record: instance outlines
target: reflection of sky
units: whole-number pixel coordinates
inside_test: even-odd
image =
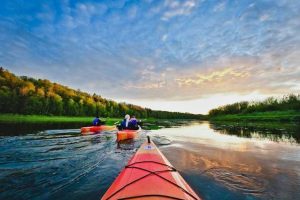
[[[247,196],[252,195],[259,198],[249,198],[252,199],[272,199],[275,197],[279,199],[299,199],[299,194],[300,172],[299,168],[300,160],[300,145],[283,142],[276,142],[272,141],[267,138],[243,138],[232,135],[221,134],[216,130],[210,129],[208,123],[201,124],[178,128],[171,128],[151,131],[152,138],[159,145],[159,139],[158,134],[163,139],[168,138],[172,140],[172,144],[159,146],[159,148],[162,152],[177,170],[186,174],[193,174],[188,176],[188,180],[195,180],[190,182],[195,190],[204,195],[205,199],[248,199],[246,198],[238,198],[228,197],[229,195],[240,194]],[[227,192],[214,187],[215,182],[229,190]],[[227,198],[223,197],[225,193]],[[209,177],[208,181],[205,177]],[[204,184],[202,180],[204,177]]]
[[[192,125],[191,126],[176,128],[171,128],[152,131],[152,134],[157,135],[169,137],[171,140],[185,142],[190,142],[203,145],[212,148],[216,148],[226,150],[241,152],[246,152],[257,153],[263,157],[267,155],[271,155],[283,159],[296,161],[300,161],[299,150],[300,152],[300,145],[296,143],[292,143],[294,140],[290,138],[290,140],[284,137],[276,142],[273,141],[269,138],[258,137],[250,138],[245,138],[232,135],[221,134],[218,130],[214,130],[209,127],[209,123],[205,123]],[[255,137],[258,134],[254,132],[253,133]],[[193,150],[198,151],[198,148]]]
[[[146,0],[142,1],[101,1],[89,0],[77,1],[71,0],[57,1],[47,1],[3,0],[0,9],[0,65],[20,75],[28,75],[40,78],[46,78],[82,90],[99,93],[103,96],[119,100],[138,101],[141,105],[163,109],[160,105],[172,103],[170,110],[175,110],[205,113],[217,103],[208,100],[217,95],[228,97],[228,100],[218,100],[218,105],[243,99],[247,97],[260,98],[266,95],[275,95],[299,91],[300,71],[299,64],[300,48],[300,1],[293,0],[264,1],[196,0],[174,1],[169,0],[159,1]],[[186,104],[193,105],[193,109],[185,108]]]

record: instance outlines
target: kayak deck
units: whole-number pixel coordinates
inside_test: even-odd
[[[117,134],[117,140],[118,142],[123,140],[132,139],[136,138],[138,135],[140,131],[140,129],[136,130],[125,129],[125,130],[118,131]]]
[[[159,199],[201,199],[196,194],[184,180],[176,170],[163,155],[158,149],[153,142],[149,143],[145,142],[140,148],[128,163],[128,164],[119,175],[107,191],[102,198],[102,200],[113,199],[152,199],[150,200]]]

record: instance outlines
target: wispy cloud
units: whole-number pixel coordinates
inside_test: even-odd
[[[299,60],[300,54],[300,1],[289,1],[285,0],[252,2],[248,1],[202,1],[192,0],[136,1],[72,1],[24,2],[21,7],[18,0],[4,0],[0,9],[0,64],[18,74],[50,79],[83,90],[99,93],[110,98],[124,98],[178,100],[202,98],[219,93],[227,94],[232,92],[247,94],[256,91],[261,94],[277,94],[295,92],[299,88],[300,66]]]
[[[259,21],[263,21],[261,22],[266,21],[270,18],[270,15],[266,14],[262,14],[264,15],[261,15],[259,19],[261,20]]]
[[[214,6],[214,9],[213,7],[214,12],[219,12],[224,11],[224,10],[226,7],[226,1],[222,1],[218,3]]]
[[[178,0],[165,0],[164,7],[165,7],[165,11],[162,16],[161,19],[167,21],[171,18],[178,16],[180,16],[189,15],[193,10],[196,5],[197,0],[176,1]]]
[[[185,77],[176,79],[176,81],[180,87],[183,86],[187,86],[187,87],[199,85],[206,83],[224,82],[225,80],[230,79],[245,79],[245,78],[250,76],[250,74],[247,69],[243,68],[239,69],[233,69],[232,67],[228,67],[220,70],[215,70],[211,72],[204,74],[198,74],[191,77]]]
[[[287,65],[283,67],[278,64],[285,60],[287,56],[277,55],[276,59],[273,56],[270,60],[270,54],[266,54],[259,57],[245,58],[246,57],[237,58],[224,58],[212,60],[206,66],[198,67],[192,67],[189,69],[182,69],[167,71],[168,70],[158,73],[152,72],[147,76],[152,77],[156,77],[156,79],[136,80],[134,85],[128,85],[129,88],[135,88],[135,90],[128,89],[130,94],[132,90],[135,96],[139,96],[139,98],[162,99],[179,100],[204,98],[208,95],[212,95],[221,93],[226,94],[234,92],[242,94],[248,94],[254,92],[271,95],[285,94],[287,91],[292,92],[296,92],[300,82],[300,68],[295,65]],[[287,54],[289,58],[296,55],[300,56],[299,52],[291,52]],[[300,65],[299,61],[294,60],[290,63],[298,62]],[[160,76],[158,75],[164,74],[164,76]],[[137,85],[141,87],[136,87]]]

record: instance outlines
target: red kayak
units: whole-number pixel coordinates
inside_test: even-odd
[[[136,137],[139,135],[140,129],[136,130],[130,130],[127,129],[119,131],[117,133],[117,140],[118,142],[124,140],[137,138]]]
[[[201,199],[184,180],[181,176],[158,149],[153,142],[152,143],[148,137],[148,142],[145,142],[131,159],[116,179],[109,188],[101,199],[103,200],[116,199],[140,199],[155,200],[162,199],[199,200]]]
[[[81,133],[84,134],[99,132],[104,131],[108,131],[115,130],[115,126],[111,126],[101,125],[102,126],[98,126],[82,127],[81,129]]]

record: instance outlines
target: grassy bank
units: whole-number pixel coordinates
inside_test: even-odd
[[[61,116],[52,116],[34,115],[30,115],[8,114],[0,114],[0,123],[5,124],[17,124],[15,123],[22,124],[37,124],[43,125],[52,124],[75,123],[76,123],[84,125],[91,125],[91,123],[94,117],[93,116],[89,117],[83,117]],[[187,124],[195,120],[177,119],[163,119],[148,118],[144,119],[140,119],[138,120],[142,120],[142,125],[143,129],[148,130],[154,130],[158,129],[165,128]],[[123,119],[119,118],[101,118],[101,120],[105,121],[107,125],[113,125],[117,122],[119,122]]]
[[[95,116],[87,117],[82,117],[62,116],[55,116],[35,115],[30,115],[10,114],[0,114],[0,123],[91,123],[94,117]],[[168,123],[168,121],[159,119],[152,118],[149,118],[145,119],[141,119],[145,124],[149,123],[153,124],[162,123]],[[106,124],[113,124],[118,121],[122,121],[122,118],[104,118],[100,117],[101,120],[106,121]]]
[[[296,121],[300,121],[300,112],[294,111],[276,111],[272,112],[258,112],[246,114],[237,114],[221,115],[210,117],[210,120],[215,121],[270,121],[279,122],[284,121],[286,122],[291,121],[289,122]]]
[[[93,116],[89,117],[81,117],[63,116],[53,116],[33,115],[25,115],[5,114],[0,114],[0,123],[91,123],[94,117]],[[118,118],[102,118],[100,119],[106,121],[107,124],[112,124],[116,122],[122,120]]]

